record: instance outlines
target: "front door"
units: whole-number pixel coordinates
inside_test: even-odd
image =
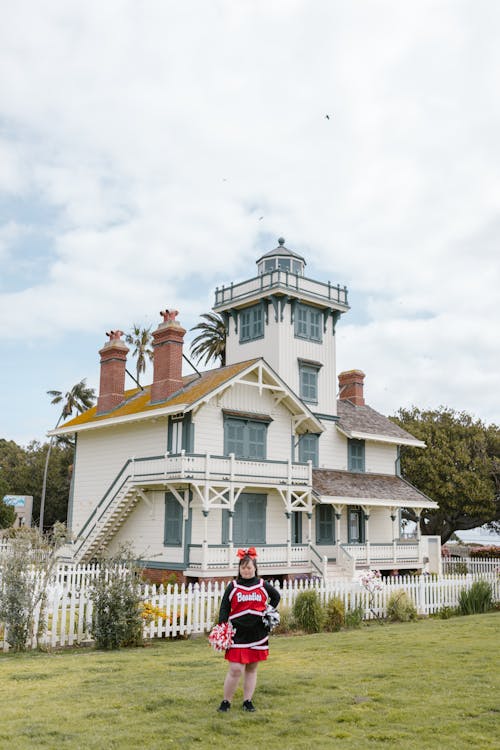
[[[351,508],[348,512],[348,543],[356,544],[356,543],[364,543],[364,519],[362,510],[358,508]]]

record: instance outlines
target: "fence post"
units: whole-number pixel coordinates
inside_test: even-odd
[[[419,578],[418,586],[416,587],[417,609],[417,613],[421,615],[429,615],[426,600],[426,577],[422,575]]]

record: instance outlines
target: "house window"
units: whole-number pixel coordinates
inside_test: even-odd
[[[175,497],[169,493],[165,493],[165,512],[164,543],[165,546],[182,546],[182,535],[183,513],[182,507]]]
[[[264,264],[264,270],[267,274],[267,272],[271,272],[275,270],[276,262],[276,261],[273,257],[273,259],[266,260]]]
[[[363,543],[365,538],[364,531],[364,514],[360,508],[350,508],[348,511],[348,543]]]
[[[174,415],[169,418],[167,440],[167,450],[172,454],[179,454],[183,449],[188,453],[192,453],[194,449],[193,445],[194,441],[194,429],[191,417],[191,413]]]
[[[299,449],[299,462],[306,462],[311,459],[313,467],[318,467],[318,459],[319,435],[310,433],[305,434],[300,436],[298,445]]]
[[[224,423],[224,437],[225,445],[224,450],[225,456],[233,452],[236,458],[251,459],[266,459],[266,443],[268,422],[248,419],[228,418],[226,416]]]
[[[335,544],[334,513],[331,505],[316,505],[316,543],[325,545],[328,544]]]
[[[292,544],[302,544],[302,521],[303,513],[295,511],[291,515],[291,540]]]
[[[264,322],[263,307],[259,304],[241,311],[240,316],[240,342],[244,342],[262,338],[264,334]]]
[[[279,258],[278,261],[278,269],[282,271],[290,271],[290,259],[286,258]]]
[[[318,374],[319,368],[316,366],[299,362],[299,385],[301,398],[305,401],[317,403],[318,399]]]
[[[354,472],[365,472],[365,444],[364,440],[350,439],[348,441],[348,470]]]
[[[233,520],[233,544],[246,546],[266,543],[266,514],[267,496],[259,494],[242,493],[235,504]]]
[[[295,311],[295,336],[298,337],[320,342],[322,341],[321,328],[321,312],[316,308],[307,305],[297,304]]]

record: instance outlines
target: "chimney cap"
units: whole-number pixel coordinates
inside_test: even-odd
[[[164,322],[173,321],[174,321],[179,311],[177,310],[173,310],[165,309],[165,311],[160,311],[160,315],[164,318]]]
[[[124,335],[124,332],[118,329],[116,330],[111,330],[108,332],[106,332],[106,334],[109,338],[110,342],[113,341],[119,341],[121,340],[121,336]]]

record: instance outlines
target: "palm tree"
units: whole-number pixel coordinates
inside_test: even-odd
[[[199,361],[204,357],[203,364],[207,364],[211,359],[219,359],[220,366],[224,366],[226,362],[226,342],[227,330],[223,318],[216,313],[207,313],[200,316],[207,322],[200,322],[190,330],[198,330],[202,332],[195,337],[191,344],[191,355]]]
[[[63,402],[63,407],[55,428],[56,429],[63,420],[71,416],[75,410],[80,413],[91,407],[95,401],[95,389],[86,385],[86,379],[83,379],[72,387],[66,394],[56,390],[47,391],[47,394],[53,397],[51,403],[56,404]],[[54,436],[52,436],[49,442],[44,469],[40,507],[39,530],[43,534],[43,524],[47,479],[49,462]]]
[[[151,362],[153,358],[153,350],[151,346],[152,336],[151,331],[151,327],[142,329],[134,323],[132,332],[125,336],[126,343],[135,347],[132,356],[137,358],[136,366],[137,384],[140,385],[140,374],[145,372],[146,366],[146,356]]]

